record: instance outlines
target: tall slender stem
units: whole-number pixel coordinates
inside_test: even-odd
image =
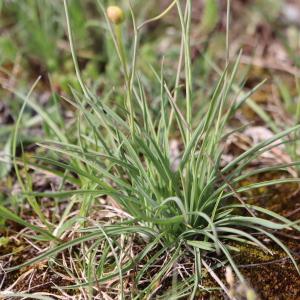
[[[185,49],[185,59],[186,81],[186,87],[187,113],[186,111],[187,117],[187,122],[189,126],[190,127],[191,127],[192,119],[192,101],[191,97],[192,91],[192,80],[191,67],[190,46],[190,33],[191,11],[191,0],[188,0],[186,6],[186,21],[185,30],[186,30],[185,34],[186,38]],[[191,134],[189,130],[187,130],[188,141],[189,140],[190,133]]]
[[[129,75],[128,68],[128,66],[125,51],[123,41],[122,29],[120,24],[116,24],[114,28],[115,30],[116,39],[120,54],[120,58],[123,69],[125,79],[126,89],[126,104],[129,111],[129,116],[131,132],[133,135],[134,131],[134,112],[132,100],[131,85],[131,79]]]
[[[192,102],[191,98],[192,90],[192,78],[191,69],[190,46],[190,33],[191,11],[191,0],[187,0],[185,10],[184,17],[183,15],[181,5],[179,0],[177,0],[177,6],[181,25],[182,31],[182,35],[184,47],[184,51],[185,73],[185,81],[186,103],[186,119],[188,126],[186,133],[186,142],[190,141],[191,134],[190,129],[192,121]]]

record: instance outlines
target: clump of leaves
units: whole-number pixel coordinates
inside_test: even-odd
[[[191,66],[189,32],[192,1],[188,0],[183,8],[181,1],[173,1],[170,7],[176,5],[182,30],[181,52],[173,90],[169,88],[162,69],[160,73],[153,71],[160,87],[160,114],[155,115],[151,112],[145,89],[136,69],[138,56],[138,34],[144,25],[137,27],[132,13],[134,37],[130,61],[123,45],[121,23],[111,24],[100,1],[98,3],[106,17],[109,30],[114,41],[124,77],[124,106],[116,113],[100,99],[89,91],[81,78],[72,41],[70,25],[65,1],[67,20],[73,58],[82,92],[73,91],[74,105],[82,117],[79,125],[78,146],[65,141],[44,143],[44,147],[59,154],[60,159],[39,158],[45,162],[76,176],[78,187],[77,191],[60,191],[51,197],[67,197],[71,195],[85,195],[81,205],[85,209],[81,217],[85,218],[89,213],[90,204],[100,195],[109,197],[116,201],[129,217],[128,221],[107,225],[99,224],[85,228],[81,221],[81,236],[72,240],[56,244],[39,256],[20,265],[24,266],[56,254],[75,245],[87,243],[89,253],[93,253],[93,258],[86,264],[97,271],[91,272],[87,282],[82,282],[75,287],[89,286],[96,282],[103,283],[119,276],[119,294],[124,300],[125,294],[122,278],[131,270],[135,270],[134,288],[130,291],[132,299],[154,295],[158,285],[189,252],[193,257],[193,272],[181,276],[181,289],[174,291],[177,298],[187,294],[194,298],[202,280],[204,266],[210,272],[228,262],[242,284],[245,280],[233,259],[232,253],[238,250],[231,242],[254,245],[269,253],[273,252],[255,234],[259,234],[269,238],[285,251],[299,272],[298,267],[288,248],[275,236],[274,231],[289,228],[300,230],[298,225],[281,216],[261,207],[248,204],[238,195],[242,192],[272,185],[300,181],[296,177],[260,182],[241,187],[239,182],[256,174],[267,172],[276,167],[266,167],[250,171],[246,170],[251,161],[300,128],[300,125],[287,129],[256,145],[235,158],[225,166],[221,166],[222,145],[227,136],[224,129],[229,120],[236,111],[260,85],[256,87],[241,99],[235,100],[232,94],[239,63],[239,56],[233,65],[227,64],[214,89],[206,113],[196,123],[193,119],[193,82]],[[126,261],[121,261],[124,254],[123,241],[133,234],[148,243],[133,257],[128,254]],[[172,157],[170,143],[175,129],[179,132],[182,149],[179,157]],[[207,254],[221,254],[225,261],[210,268],[206,261]],[[153,275],[146,274],[165,252],[168,259],[161,263],[160,269]],[[48,230],[39,230],[40,234],[59,238],[64,226],[52,231],[50,225]],[[17,222],[22,222],[11,213],[3,210],[3,214]],[[179,101],[183,101],[187,109],[182,113],[177,106]],[[105,270],[105,260],[114,261]],[[180,84],[184,72],[184,89]],[[291,165],[287,164],[277,167],[282,169]],[[151,276],[151,280],[145,281],[146,276]],[[161,18],[163,14],[149,21]],[[144,261],[151,253],[151,259]],[[113,97],[113,92],[106,97]]]

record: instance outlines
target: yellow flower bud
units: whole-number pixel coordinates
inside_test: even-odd
[[[122,9],[118,6],[109,6],[107,9],[107,13],[109,20],[113,23],[117,25],[118,24],[122,23],[124,20],[124,14]]]

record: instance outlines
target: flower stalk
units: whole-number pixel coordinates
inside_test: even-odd
[[[129,111],[129,119],[130,127],[132,135],[134,134],[134,112],[132,100],[132,94],[130,86],[131,86],[131,81],[128,69],[128,64],[127,60],[124,46],[122,28],[122,24],[125,18],[123,11],[120,7],[116,6],[109,6],[107,9],[107,14],[108,18],[113,25],[113,28],[116,40],[116,45],[118,49],[120,59],[123,70],[125,80],[126,88],[126,104]]]

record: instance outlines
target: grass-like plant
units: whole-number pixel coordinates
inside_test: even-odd
[[[285,110],[291,118],[291,124],[300,124],[300,87],[298,78],[295,78],[295,85],[296,95],[292,96],[291,92],[284,82],[282,82],[278,79],[275,80],[276,84],[277,84],[280,95],[283,101],[283,106]],[[298,161],[300,158],[300,151],[299,134],[298,130],[291,135],[291,139],[293,139],[294,143],[287,145],[286,149],[291,158]],[[273,125],[275,132],[280,132],[282,124],[276,119]],[[300,173],[300,168],[298,165],[296,169],[299,175]]]
[[[288,123],[282,122],[281,118],[273,117],[251,99],[248,104],[257,114],[266,125],[271,129],[274,134],[279,133],[283,130],[300,123],[300,97],[299,99],[300,91],[299,80],[295,77],[295,83],[291,91],[284,81],[282,81],[275,77],[274,81],[279,94],[282,101],[282,105],[281,107],[289,118]],[[291,133],[289,139],[294,142],[285,144],[285,150],[290,157],[294,161],[299,161],[300,155],[299,130],[295,130],[295,131]],[[299,164],[295,164],[294,168],[299,175],[300,169]]]
[[[60,58],[59,48],[56,44],[62,37],[64,33],[63,26],[61,26],[61,21],[63,21],[63,7],[62,3],[55,3],[47,1],[26,0],[19,3],[3,3],[6,1],[1,1],[3,13],[4,12],[7,19],[14,18],[18,21],[11,30],[12,34],[11,40],[16,43],[15,47],[17,48],[21,46],[23,55],[32,60],[28,63],[39,63],[43,68],[47,68],[50,72],[56,71],[59,67],[61,63]],[[70,4],[70,10],[73,17],[76,22],[79,29],[77,34],[82,36],[87,33],[82,23],[85,21],[82,2],[78,1]]]
[[[299,272],[297,264],[287,247],[276,236],[276,230],[291,228],[300,231],[298,224],[264,208],[248,204],[239,193],[263,187],[291,182],[300,182],[296,177],[254,183],[247,186],[241,186],[239,182],[254,175],[277,169],[275,167],[264,167],[254,170],[247,169],[252,160],[282,141],[291,133],[300,129],[299,125],[281,132],[249,149],[222,167],[221,160],[223,142],[228,136],[224,129],[228,121],[235,112],[260,85],[256,87],[237,101],[232,93],[240,57],[231,65],[227,56],[225,69],[214,87],[207,111],[199,120],[193,120],[193,107],[194,97],[189,35],[191,19],[192,1],[188,0],[183,8],[181,1],[173,1],[165,13],[173,7],[177,7],[182,33],[180,56],[174,83],[171,89],[164,77],[163,66],[161,72],[153,71],[160,87],[160,115],[154,115],[149,107],[149,96],[145,90],[136,68],[138,56],[138,34],[144,25],[137,26],[131,10],[134,37],[130,61],[128,52],[123,46],[121,21],[107,16],[100,0],[98,3],[106,17],[109,30],[114,41],[124,77],[124,105],[118,112],[114,111],[88,89],[81,78],[72,41],[71,30],[66,1],[65,5],[71,49],[78,78],[82,91],[73,91],[74,102],[79,114],[78,145],[70,144],[64,137],[58,142],[48,142],[41,145],[53,153],[57,153],[58,157],[40,157],[40,161],[54,166],[57,175],[77,185],[76,191],[60,191],[52,193],[25,193],[29,197],[48,196],[55,198],[80,197],[80,215],[66,220],[65,214],[58,225],[48,224],[42,229],[28,223],[2,206],[1,215],[27,226],[41,234],[44,240],[51,240],[50,249],[38,256],[10,270],[52,257],[64,250],[82,244],[86,252],[82,261],[87,277],[71,288],[90,287],[119,277],[118,286],[121,299],[125,299],[126,295],[132,299],[150,299],[159,289],[159,283],[167,278],[172,278],[178,283],[166,291],[175,298],[188,296],[193,299],[200,288],[205,267],[211,272],[226,263],[230,265],[241,282],[246,282],[231,254],[238,250],[238,243],[254,245],[271,254],[271,249],[262,242],[261,236],[266,236],[285,251]],[[91,207],[99,195],[113,199],[127,215],[127,219],[110,225],[99,223],[85,227]],[[171,155],[170,142],[176,129],[179,133],[182,150],[178,158]],[[60,240],[64,231],[69,230],[74,223],[81,224],[79,237],[64,242]],[[191,273],[177,273],[175,266],[186,260],[192,262]],[[130,238],[141,246],[135,255],[126,251],[126,243]],[[130,293],[125,291],[123,280],[131,272],[135,273]],[[208,257],[217,254],[222,263],[208,267]],[[185,102],[185,113],[179,110],[179,103]],[[153,274],[153,267],[159,263],[161,267]],[[292,164],[278,165],[278,169],[284,169]],[[180,85],[184,72],[184,88]],[[163,16],[163,14],[149,21],[154,21]],[[114,97],[114,91],[106,97]]]

